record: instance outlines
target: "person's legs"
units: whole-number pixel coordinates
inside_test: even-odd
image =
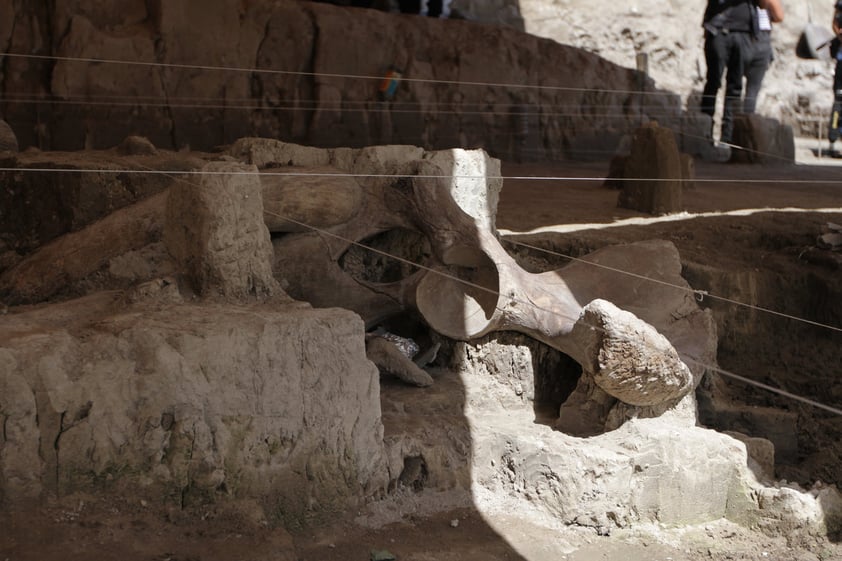
[[[828,139],[832,145],[840,136],[840,125],[842,125],[842,119],[839,118],[842,113],[842,59],[838,53],[836,63],[833,86],[834,98],[828,132]]]
[[[834,91],[838,90],[842,90],[842,57],[836,60],[835,72],[834,77]]]
[[[421,7],[421,0],[399,0],[400,13],[419,14]]]
[[[751,44],[752,38],[750,33],[728,33],[727,65],[725,96],[721,133],[721,142],[730,143],[732,139],[735,115],[742,112],[742,101],[743,79],[746,59],[751,53]]]
[[[703,91],[700,107],[700,111],[712,117],[714,117],[717,94],[721,86],[722,77],[727,59],[726,44],[724,39],[728,36],[721,34],[714,35],[706,31],[705,38],[704,51],[707,68],[706,81]]]
[[[752,55],[745,68],[746,89],[743,108],[743,112],[747,114],[755,113],[756,109],[757,100],[763,79],[771,61],[772,53],[772,49],[768,34],[755,41],[752,50]]]

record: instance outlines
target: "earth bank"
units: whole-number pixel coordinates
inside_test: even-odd
[[[164,530],[169,520],[190,520],[204,509],[209,516],[227,520],[228,509],[246,508],[254,522],[251,535],[256,542],[292,539],[275,529],[280,522],[296,533],[298,551],[309,551],[305,536],[312,531],[331,535],[324,525],[347,505],[357,503],[363,527],[378,527],[387,522],[414,520],[421,525],[447,521],[449,530],[453,520],[465,520],[463,530],[470,529],[470,538],[495,531],[512,540],[498,523],[510,512],[524,510],[532,514],[514,526],[529,536],[537,527],[566,524],[585,529],[564,531],[570,555],[587,555],[587,541],[599,534],[623,535],[623,543],[635,543],[645,528],[646,520],[691,528],[708,520],[705,535],[718,535],[722,515],[789,540],[787,545],[749,534],[743,525],[732,533],[742,539],[769,540],[783,551],[822,547],[833,553],[833,543],[820,540],[827,521],[802,513],[782,516],[775,503],[783,500],[789,510],[796,504],[809,507],[810,495],[773,483],[765,515],[738,487],[763,476],[772,484],[777,478],[755,465],[752,473],[742,443],[685,423],[681,416],[671,418],[665,427],[659,419],[627,423],[620,429],[587,441],[568,437],[540,423],[536,408],[548,375],[540,370],[550,363],[571,375],[561,356],[550,357],[543,346],[522,338],[490,340],[475,347],[452,347],[449,361],[434,369],[436,385],[426,390],[376,381],[376,372],[360,354],[363,330],[346,312],[313,310],[291,302],[275,287],[266,294],[252,290],[257,286],[274,286],[271,279],[255,282],[266,270],[250,265],[246,276],[223,277],[246,290],[225,292],[215,280],[206,286],[181,274],[179,265],[169,264],[172,277],[155,280],[155,268],[134,269],[154,280],[106,274],[125,254],[114,256],[104,269],[96,263],[75,280],[76,292],[136,286],[127,292],[109,292],[52,305],[12,306],[3,326],[12,344],[4,354],[6,387],[26,396],[27,379],[51,384],[33,392],[33,399],[4,400],[5,499],[14,503],[15,519],[27,520],[27,512],[48,512],[82,496],[75,514],[55,523],[73,525],[83,518],[95,527],[103,523],[96,513],[100,499],[81,494],[102,484],[118,489],[126,480],[141,484],[136,498],[113,507],[133,518],[153,504]],[[721,239],[718,228],[696,227],[655,222],[651,224],[575,234],[580,250],[651,236],[675,240],[680,252],[683,241],[692,240],[696,259],[721,253],[721,247],[703,240]],[[327,392],[324,398],[311,402],[306,397],[312,387],[302,378],[298,387],[266,394],[290,396],[290,404],[302,402],[304,412],[285,404],[265,404],[258,396],[281,381],[268,374],[278,368],[290,372],[284,361],[301,352],[297,362],[322,373],[316,386]],[[617,193],[591,185],[586,189],[567,187],[558,195],[565,213],[581,212],[583,218],[601,205],[608,215],[618,211],[603,206]],[[323,375],[334,367],[320,361],[328,357],[306,349],[334,346],[338,328],[344,331],[353,350],[329,385]],[[296,325],[311,314],[327,339],[283,335],[277,340],[270,325],[290,315]],[[261,236],[248,226],[263,214],[247,205],[237,208],[240,237],[251,247],[259,247]],[[780,457],[803,476],[793,478],[811,488],[815,461],[799,463],[798,433],[795,448]],[[509,210],[504,188],[498,222],[501,227],[536,220],[526,204],[519,215]],[[22,511],[21,495],[55,494],[64,497],[44,510]],[[37,447],[25,453],[8,453],[22,444],[46,441],[32,436],[33,427],[58,434],[52,450]],[[28,529],[21,529],[7,546],[12,553],[28,552]],[[760,227],[773,227],[775,212],[752,219],[737,218],[740,230],[755,222]],[[729,327],[730,316],[722,310],[714,310],[729,337],[740,340],[739,329]],[[802,228],[819,228],[828,215],[806,212]],[[89,399],[95,392],[130,399],[127,406]],[[154,262],[162,264],[160,241],[156,237],[145,251],[127,250],[138,255],[160,255]],[[642,470],[625,471],[623,456],[630,453],[633,458],[653,455],[658,461],[633,460]],[[839,288],[833,276],[822,273],[822,266],[807,264],[812,274],[827,279],[828,292]],[[750,397],[727,387],[710,395],[750,402]],[[811,491],[832,510],[833,489],[820,486]],[[189,395],[202,396],[202,409],[188,403],[155,403]],[[151,473],[155,485],[141,473],[139,479],[132,467],[159,463]],[[245,369],[255,373],[247,385],[238,382],[239,374],[228,383],[225,377]],[[274,503],[260,488],[265,485],[287,489]],[[127,367],[140,379],[121,383],[113,376]],[[799,410],[799,427],[810,421],[827,424],[805,410]],[[792,259],[788,245],[772,262],[782,267]],[[451,514],[446,510],[474,506],[487,520],[479,523],[471,510]],[[597,459],[597,478],[582,477],[582,468]],[[554,243],[555,250],[562,249],[555,237],[542,234],[539,240],[525,238],[531,243]],[[422,468],[413,475],[407,471],[411,458],[422,458]],[[811,190],[816,206],[834,193]],[[696,200],[691,191],[689,200],[709,201],[717,196],[718,186]],[[305,422],[298,432],[288,433],[290,422],[297,417]],[[255,356],[252,331],[265,342]],[[612,448],[614,442],[637,442],[633,449]],[[132,452],[133,435],[141,434],[142,449]],[[590,205],[570,205],[569,197],[590,199]],[[523,202],[526,191],[516,184],[511,193]],[[137,391],[148,392],[136,407],[130,397]],[[245,406],[237,406],[233,388],[244,393]],[[80,369],[62,375],[62,364],[78,364]],[[510,547],[497,541],[492,551],[512,553]],[[161,234],[166,227],[150,228],[142,219],[139,228]],[[688,437],[695,441],[693,456],[685,456]],[[42,254],[49,256],[49,244],[15,268]],[[218,395],[234,400],[230,407],[211,398]],[[256,409],[250,416],[262,422],[242,418],[242,409]],[[678,450],[684,450],[672,464],[662,462]],[[328,317],[335,322],[333,331],[322,331]],[[363,371],[349,377],[351,364],[359,364]],[[175,379],[160,378],[162,372],[181,372]],[[774,417],[758,413],[761,427]],[[201,376],[192,382],[182,376],[191,371]],[[705,474],[703,479],[691,483],[688,474]],[[508,241],[524,240],[523,236],[505,233]],[[547,201],[542,197],[534,203],[546,211]],[[113,417],[114,411],[127,411],[129,418]],[[259,506],[241,500],[260,496]],[[157,485],[163,481],[171,484],[163,494]],[[124,310],[115,315],[110,311],[116,302]],[[218,504],[206,502],[213,495],[224,499]],[[376,535],[383,530],[359,530],[365,535]],[[224,521],[219,536],[230,536]],[[97,531],[85,539],[104,540]],[[775,425],[786,434],[787,421]],[[399,535],[416,531],[400,526]],[[540,260],[531,255],[531,266],[538,266]],[[79,485],[74,473],[91,486]],[[261,254],[238,250],[244,257]],[[377,499],[366,506],[359,498]],[[84,227],[77,238],[84,246]],[[192,302],[204,290],[204,301]],[[671,533],[654,532],[659,540]],[[706,467],[687,469],[699,461]],[[832,455],[817,464],[834,462]],[[725,215],[717,224],[730,223]],[[784,353],[783,341],[774,341]],[[347,356],[347,350],[329,356]],[[682,473],[672,485],[669,478]],[[766,396],[769,405],[780,403]],[[34,424],[32,411],[40,412]],[[350,393],[348,383],[358,384]],[[347,401],[355,394],[361,401]],[[722,496],[710,489],[724,489]],[[737,411],[751,410],[738,404]],[[377,443],[378,430],[385,436]],[[300,390],[305,399],[294,398]]]

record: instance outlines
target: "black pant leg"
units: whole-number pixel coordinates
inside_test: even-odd
[[[742,102],[743,78],[746,60],[751,56],[751,43],[753,39],[751,33],[739,32],[728,33],[726,86],[725,91],[725,99],[722,122],[721,138],[722,142],[731,142],[733,133],[733,124],[735,116],[742,112]]]
[[[419,14],[421,5],[421,0],[399,0],[399,6],[401,13]]]
[[[715,35],[706,31],[705,36],[704,51],[707,68],[706,81],[703,91],[700,107],[700,111],[714,117],[716,101],[717,94],[721,86],[721,82],[727,59],[726,41],[727,35],[720,33]]]
[[[842,61],[837,56],[833,85],[834,101],[832,107],[831,115],[828,132],[828,138],[830,142],[834,142],[840,138],[842,123]]]

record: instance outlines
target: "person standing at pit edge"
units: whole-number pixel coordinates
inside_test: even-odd
[[[779,0],[767,0],[765,9],[757,7],[757,37],[752,46],[752,53],[745,66],[746,89],[743,107],[743,112],[747,114],[755,113],[758,95],[765,75],[774,55],[771,40],[772,23],[781,23],[784,18],[784,10]]]
[[[831,55],[835,61],[835,67],[833,84],[834,100],[831,112],[831,118],[828,131],[828,137],[830,144],[830,153],[835,156],[838,155],[834,148],[834,144],[839,138],[842,131],[842,50],[839,45],[842,40],[842,0],[836,0],[834,8],[834,14],[832,24],[832,29],[835,36],[831,43],[830,48]]]
[[[700,107],[701,112],[709,115],[713,120],[717,94],[721,86],[723,73],[726,73],[725,99],[720,140],[725,143],[730,143],[732,139],[734,116],[741,111],[744,72],[746,64],[751,56],[752,43],[757,35],[756,8],[767,9],[768,0],[708,0],[703,20],[705,35],[704,51],[707,67],[707,74]]]

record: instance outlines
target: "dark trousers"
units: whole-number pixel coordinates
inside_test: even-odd
[[[842,89],[842,58],[837,58],[835,67],[834,82],[833,89],[834,87],[834,93]]]
[[[732,142],[734,116],[742,111],[742,80],[746,62],[751,53],[752,37],[749,32],[723,32],[713,33],[706,31],[704,48],[707,67],[707,76],[701,102],[701,111],[714,117],[717,92],[721,88],[723,72],[726,76],[725,101],[722,121],[721,140],[725,142]]]
[[[421,9],[422,0],[399,0],[399,5],[401,13],[411,13],[418,14]],[[433,17],[440,17],[443,10],[443,0],[428,0],[428,16]]]
[[[832,52],[836,58],[836,62],[833,86],[834,100],[832,107],[831,116],[828,133],[828,140],[832,143],[839,139],[842,134],[842,53],[839,52],[839,44],[838,41],[832,46]]]
[[[760,31],[757,39],[753,42],[752,49],[752,54],[745,67],[746,89],[743,105],[743,112],[747,114],[754,113],[756,110],[757,98],[765,75],[773,57],[773,51],[771,41],[771,32],[767,31]]]
[[[417,14],[420,12],[421,4],[421,0],[399,0],[399,5],[401,13],[406,13]]]

